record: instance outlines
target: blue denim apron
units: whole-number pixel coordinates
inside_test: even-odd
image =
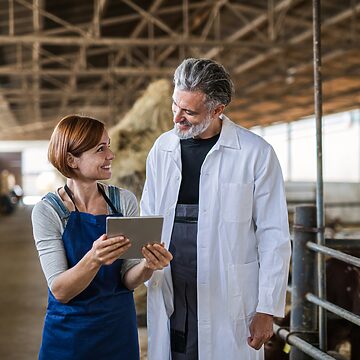
[[[48,306],[44,326],[42,344],[38,359],[45,360],[139,360],[139,350],[135,308],[133,294],[121,283],[121,272],[122,260],[117,260],[111,265],[105,265],[100,268],[97,274],[87,288],[66,304],[63,304],[56,300],[49,289],[48,294]],[[106,215],[96,215],[80,212],[76,208],[76,211],[71,212],[62,237],[67,257],[69,269],[77,264],[91,248],[94,241],[106,232]],[[101,191],[106,201],[110,201],[102,190]],[[115,216],[123,216],[118,212]],[[58,205],[65,206],[58,201]]]

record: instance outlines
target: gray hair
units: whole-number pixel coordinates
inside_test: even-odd
[[[174,82],[175,88],[185,91],[202,91],[206,96],[208,109],[214,108],[220,104],[227,106],[231,101],[232,94],[234,93],[234,86],[229,74],[221,64],[209,59],[202,59],[188,58],[181,63],[175,71],[173,80]]]

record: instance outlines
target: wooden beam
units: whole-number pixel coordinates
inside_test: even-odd
[[[39,16],[43,16],[51,20],[67,29],[68,31],[75,32],[84,37],[88,36],[87,35],[85,31],[84,31],[80,28],[46,11],[42,8],[38,6],[39,5],[35,2],[32,4],[24,0],[16,0],[16,2],[33,11],[34,12],[35,11],[39,13]]]
[[[257,28],[265,24],[268,19],[268,15],[266,9],[264,9],[264,13],[252,20],[246,25],[242,27],[226,38],[225,37],[224,42],[235,42],[240,39],[248,35],[253,32],[256,34]],[[283,0],[274,7],[274,12],[277,12],[291,5],[293,6],[303,0]],[[218,55],[223,49],[222,47],[217,47],[204,54],[204,58],[212,58]]]
[[[254,67],[259,65],[267,60],[272,57],[280,55],[284,50],[275,46],[274,48],[263,54],[258,55],[248,61],[241,64],[235,68],[234,73],[239,74],[249,70]],[[360,3],[352,9],[348,9],[341,12],[323,21],[322,26],[322,31],[325,32],[327,28],[328,28],[351,17],[354,11],[360,11]],[[303,41],[311,39],[312,35],[312,29],[309,29],[300,34],[297,35],[289,39],[289,44],[294,46],[303,42]]]
[[[32,88],[34,97],[33,106],[34,117],[35,121],[41,121],[40,94],[39,96],[40,88],[40,48],[41,46],[39,42],[34,42],[32,46],[33,46],[32,51],[32,82],[33,80]],[[40,8],[43,4],[43,0],[33,0],[33,8],[32,6],[33,14],[33,24],[34,34],[37,35],[39,34],[42,28],[42,21],[40,13]]]
[[[77,69],[76,74],[77,77],[93,76],[114,75],[123,77],[154,76],[168,76],[173,74],[174,70],[173,68],[169,68],[131,67],[115,67],[111,68],[101,68],[81,69]],[[20,72],[19,69],[15,67],[2,67],[0,70],[0,75],[7,75],[15,77],[26,75],[33,75],[33,69],[22,69]],[[39,70],[39,75],[44,76],[44,75],[53,76],[71,76],[74,72],[70,69],[53,69],[43,68]]]
[[[193,36],[188,38],[178,37],[159,37],[154,39],[142,38],[138,38],[134,39],[114,37],[102,38],[70,36],[47,36],[41,35],[37,36],[33,35],[16,35],[12,36],[6,35],[0,35],[0,43],[4,44],[18,44],[16,43],[31,44],[38,42],[43,45],[66,46],[101,46],[122,47],[138,47],[159,46],[180,45],[189,47],[193,46],[200,47],[210,47],[221,46],[227,48],[241,48],[266,49],[275,46],[280,47],[287,46],[287,43],[280,42],[275,44],[261,43],[257,41],[231,41],[227,39],[221,40],[213,40],[209,39],[205,41],[198,37]]]

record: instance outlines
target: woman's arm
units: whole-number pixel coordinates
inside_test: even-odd
[[[73,267],[69,269],[67,263],[66,254],[62,239],[62,234],[64,230],[64,225],[57,213],[50,204],[44,201],[40,201],[34,208],[32,214],[33,233],[42,268],[49,287],[56,299],[62,303],[66,303],[85,289],[90,283],[95,276],[101,266],[110,264],[114,261],[124,252],[130,247],[129,242],[124,237],[116,237],[109,239],[104,235],[94,242],[91,250]]]
[[[73,267],[60,274],[53,282],[51,290],[56,299],[62,303],[66,303],[87,288],[98,272],[101,266],[106,265],[110,265],[129,249],[131,245],[128,239],[121,236],[109,238],[104,234],[93,243],[92,249],[87,252],[83,258]]]
[[[142,259],[139,264],[136,265],[131,268],[124,274],[123,278],[123,282],[126,287],[130,290],[132,290],[149,279],[152,275],[154,271],[146,266],[146,260]]]
[[[160,270],[169,265],[172,258],[171,253],[165,249],[163,244],[154,244],[152,245],[148,245],[142,249],[142,253],[145,258],[137,263],[133,260],[125,260],[123,265],[122,276],[122,280],[125,286],[130,290],[134,289],[141,284],[149,280],[155,270]],[[125,216],[138,216],[138,206],[136,196],[129,191],[122,189],[122,197],[123,211]]]
[[[164,248],[164,244],[150,244],[145,247],[143,247],[142,251],[144,258],[139,264],[133,267],[126,272],[123,279],[124,285],[129,289],[134,289],[141,284],[150,279],[154,271],[163,269],[168,266],[173,257],[169,251]]]

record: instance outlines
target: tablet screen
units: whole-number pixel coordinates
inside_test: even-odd
[[[111,237],[119,235],[123,235],[130,239],[132,245],[126,253],[122,254],[121,259],[137,259],[144,258],[141,251],[142,247],[149,243],[161,243],[162,230],[163,224],[163,217],[159,216],[142,216],[140,217],[107,217],[107,221],[106,232],[108,237]]]

